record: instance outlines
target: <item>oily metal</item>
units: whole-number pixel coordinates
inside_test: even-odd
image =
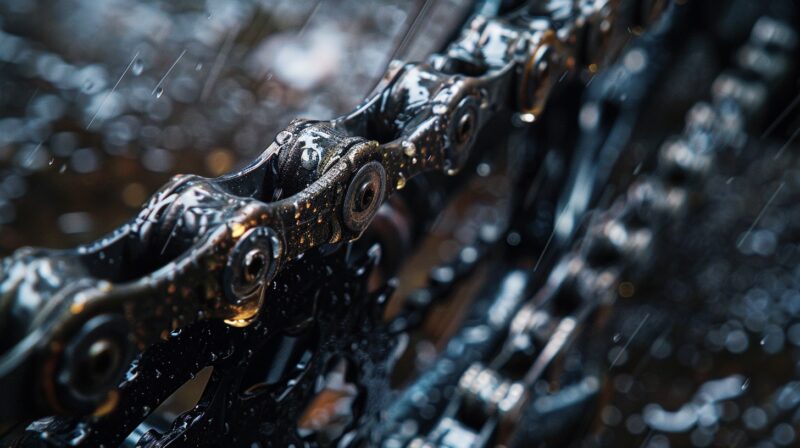
[[[771,83],[790,70],[761,71],[754,56],[741,62],[762,77],[752,82],[725,72],[714,85],[715,105],[697,104],[683,134],[659,149],[655,169],[641,181],[617,185],[622,194],[592,215],[583,235],[579,223],[605,190],[642,106],[669,65],[698,7],[678,2],[640,14],[657,18],[633,45],[620,54],[614,31],[624,20],[626,2],[554,0],[527,4],[500,18],[478,13],[446,50],[422,63],[393,62],[374,92],[350,114],[328,121],[294,120],[246,169],[215,179],[179,175],[154,195],[135,218],[102,240],[68,251],[25,249],[2,261],[0,296],[1,329],[0,384],[6,393],[0,413],[13,445],[144,446],[312,446],[320,444],[408,446],[485,446],[498,443],[524,444],[525,431],[516,432],[516,422],[578,410],[598,393],[600,376],[588,373],[554,397],[534,397],[533,388],[557,360],[614,302],[623,275],[645,275],[662,226],[686,213],[688,191],[713,165],[716,150],[738,144],[750,118],[766,107]],[[483,156],[486,134],[507,135],[545,117],[559,80],[586,70],[599,73],[579,111],[581,130],[561,190],[537,189],[521,171],[511,180],[516,193],[507,227],[513,229],[529,218],[531,198],[561,199],[552,225],[556,248],[530,247],[534,263],[498,265],[493,273],[498,280],[481,291],[472,314],[433,368],[397,396],[390,390],[389,375],[404,334],[423,319],[430,306],[473,272],[479,261],[499,245],[498,231],[487,233],[452,266],[431,274],[430,287],[417,291],[397,321],[382,322],[398,263],[423,236],[464,170]],[[337,372],[358,385],[347,430],[327,432],[302,421],[309,399]],[[171,393],[207,366],[215,368],[199,404],[163,428],[141,424]],[[748,50],[776,58],[792,54],[797,37],[790,25],[763,18]],[[447,399],[419,400],[435,390],[449,390]],[[695,133],[703,135],[710,147],[696,147]]]

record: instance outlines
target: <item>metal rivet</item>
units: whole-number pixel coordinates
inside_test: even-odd
[[[380,163],[373,161],[362,166],[353,178],[346,193],[343,212],[344,224],[353,231],[360,232],[364,230],[377,212],[383,200],[385,190],[386,178],[385,170]]]
[[[269,259],[267,254],[263,250],[257,249],[253,249],[246,254],[243,260],[243,265],[242,269],[243,273],[242,278],[247,283],[255,283],[264,276],[269,266]]]
[[[107,398],[107,393],[117,385],[132,357],[134,349],[129,336],[130,329],[127,320],[119,314],[102,314],[93,317],[85,323],[67,345],[60,370],[56,377],[59,389],[60,405],[71,412],[86,413],[94,411]]]
[[[226,295],[229,302],[240,305],[258,298],[261,289],[270,282],[276,271],[276,259],[280,251],[280,245],[273,231],[266,227],[257,227],[247,231],[239,240],[231,252],[226,266],[224,282]]]
[[[459,118],[456,136],[458,142],[463,143],[467,142],[470,138],[474,129],[475,125],[475,116],[471,109],[468,109],[466,113],[462,114],[460,118]]]

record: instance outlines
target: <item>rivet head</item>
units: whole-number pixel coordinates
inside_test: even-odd
[[[382,165],[376,161],[372,161],[361,167],[352,179],[345,195],[343,215],[345,225],[351,230],[359,233],[367,227],[377,212],[383,200],[386,186],[386,172]]]
[[[472,110],[468,110],[468,111],[460,116],[458,120],[456,132],[456,138],[459,143],[464,143],[468,141],[472,135],[473,130],[474,132],[476,116]]]
[[[130,328],[126,319],[122,315],[112,313],[94,316],[85,323],[68,343],[61,359],[61,365],[55,379],[60,405],[71,412],[84,413],[92,412],[103,403],[109,393],[118,383],[133,356],[134,348],[129,334]]]
[[[254,283],[260,280],[266,273],[269,267],[270,262],[269,257],[262,249],[253,249],[246,254],[243,260],[242,272],[242,279],[247,283]]]
[[[232,250],[226,265],[224,282],[225,292],[228,301],[234,304],[243,304],[257,299],[261,290],[271,281],[276,271],[277,258],[280,251],[280,245],[273,231],[266,227],[257,227],[247,231],[238,241]]]

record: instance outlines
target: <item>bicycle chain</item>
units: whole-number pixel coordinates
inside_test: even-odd
[[[392,230],[412,228],[407,240],[417,240],[451,186],[431,179],[426,198],[414,197],[414,214],[389,207],[399,190],[423,188],[419,173],[436,171],[455,176],[473,159],[479,131],[497,117],[515,111],[525,122],[537,119],[561,73],[578,71],[597,63],[607,48],[586,55],[585,42],[603,42],[617,6],[605,1],[553,1],[526,7],[502,19],[477,16],[448,50],[420,64],[393,63],[372,95],[349,115],[326,122],[295,120],[258,159],[239,172],[216,179],[180,176],[154,195],[135,219],[102,240],[71,251],[22,250],[3,262],[0,301],[3,334],[0,383],[9,396],[0,407],[0,422],[24,421],[54,414],[95,417],[45,419],[34,423],[17,442],[24,444],[42,441],[80,445],[117,444],[168,395],[206,365],[214,365],[214,390],[195,409],[183,414],[167,432],[149,431],[137,443],[146,446],[199,443],[310,443],[281,422],[297,422],[316,379],[336,357],[358,355],[360,364],[370,364],[361,380],[368,390],[363,423],[377,421],[385,400],[395,332],[377,324],[393,285],[369,288],[366,281],[387,258],[369,244],[360,251],[354,243],[376,219],[393,223]],[[523,379],[511,380],[500,373],[501,361],[468,369],[459,382],[459,396],[429,438],[438,441],[463,425],[455,418],[463,405],[502,426],[520,415],[527,398],[525,392],[566,345],[576,327],[608,299],[623,270],[622,266],[589,269],[592,260],[612,254],[631,261],[642,255],[652,240],[652,231],[625,229],[638,207],[656,197],[656,207],[647,213],[674,213],[684,201],[676,189],[666,196],[656,183],[644,183],[590,226],[589,237],[553,271],[547,285],[531,303],[554,303],[571,282],[580,312],[555,317],[529,304],[516,313],[508,302],[498,328],[515,315],[504,356],[531,346],[531,329],[548,341]],[[288,351],[284,364],[267,368],[269,380],[246,392],[242,370],[272,344]],[[704,170],[710,161],[688,149],[661,151],[671,166],[689,172]],[[348,436],[351,442],[376,438],[365,425]],[[506,276],[506,286],[519,289],[518,270]],[[310,339],[321,341],[314,350],[295,350]],[[157,365],[174,366],[167,380],[158,373]],[[142,353],[126,375],[127,365],[137,351]],[[202,354],[191,352],[202,341]],[[225,420],[209,418],[213,410]],[[726,89],[728,97],[742,90]],[[524,290],[511,299],[522,301]]]

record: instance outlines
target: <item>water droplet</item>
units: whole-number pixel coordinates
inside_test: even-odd
[[[406,184],[406,180],[404,176],[401,174],[400,174],[397,181],[396,186],[397,190],[400,190],[404,188]]]
[[[642,50],[638,48],[634,48],[625,55],[623,59],[623,63],[626,69],[633,73],[638,73],[646,67],[647,63],[647,55]]]
[[[301,164],[305,169],[310,170],[315,170],[319,161],[319,153],[315,150],[311,148],[306,148],[301,155]]]
[[[277,135],[275,139],[276,143],[280,144],[278,145],[283,145],[287,143],[291,140],[292,136],[291,132],[286,131],[282,131],[277,134]]]
[[[131,71],[134,76],[136,76],[140,75],[143,71],[143,63],[141,59],[137,58],[133,63],[132,68],[131,66]]]
[[[164,90],[163,91],[163,87],[160,86],[156,88],[154,93],[156,97],[156,98],[160,98],[163,94]]]
[[[137,366],[136,366],[125,373],[125,381],[129,382],[132,381],[138,377],[139,373]]]
[[[411,157],[415,155],[416,151],[416,146],[413,142],[407,141],[403,141],[401,146],[402,146],[404,154],[407,156]]]
[[[536,121],[536,117],[534,114],[530,113],[521,113],[517,115],[516,116],[516,117],[519,121],[519,125],[532,123]]]
[[[203,64],[201,63],[197,63],[195,67],[196,72],[197,71],[201,71],[203,67]]]
[[[600,110],[597,104],[590,102],[582,107],[579,113],[579,123],[584,130],[590,130],[595,128],[599,124],[600,120]]]

